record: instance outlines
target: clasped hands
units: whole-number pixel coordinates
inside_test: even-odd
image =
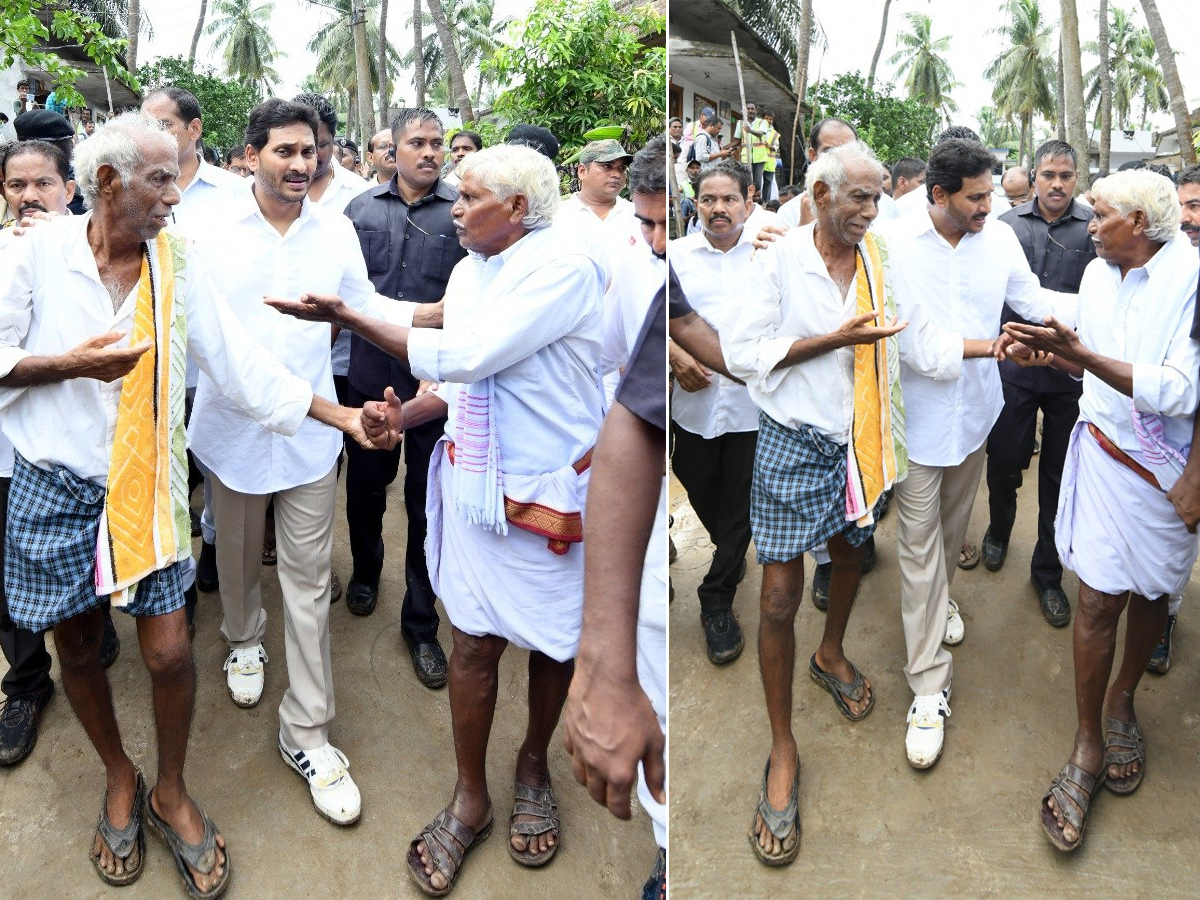
[[[1082,345],[1077,332],[1053,317],[1047,317],[1041,326],[1017,322],[1006,323],[1001,334],[993,344],[992,354],[998,360],[1008,359],[1023,367],[1050,366],[1057,359],[1078,365],[1078,351]]]

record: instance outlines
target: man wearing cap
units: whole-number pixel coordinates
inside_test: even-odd
[[[698,118],[692,122],[685,128],[683,137],[680,144],[684,159],[686,159],[690,146],[696,140],[700,133],[706,129],[709,121],[716,115],[715,110],[707,106],[702,108]]]

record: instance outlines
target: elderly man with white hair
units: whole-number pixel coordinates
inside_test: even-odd
[[[1174,186],[1165,178],[1147,170],[1119,172],[1092,186],[1094,217],[1088,227],[1100,258],[1089,265],[1080,284],[1078,332],[1050,318],[1042,327],[1009,322],[1004,331],[1020,343],[1008,350],[1031,362],[1049,362],[1083,377],[1080,417],[1069,442],[1056,527],[1058,553],[1081,582],[1074,630],[1075,689],[1078,723],[1070,758],[1042,800],[1040,820],[1051,842],[1062,851],[1074,850],[1081,843],[1094,791],[1103,783],[1117,794],[1131,794],[1142,781],[1147,765],[1144,738],[1134,710],[1135,691],[1165,624],[1169,597],[1180,595],[1197,559],[1198,537],[1182,522],[1167,494],[1183,472],[1191,446],[1200,383],[1200,344],[1191,336],[1197,295],[1197,255],[1180,229],[1180,206]],[[1124,653],[1116,679],[1110,684],[1120,614],[1128,608]],[[1028,360],[1028,349],[1048,353]]]
[[[541,867],[557,853],[560,824],[547,764],[548,745],[566,697],[581,627],[583,557],[582,518],[591,454],[602,419],[603,401],[598,379],[604,276],[600,267],[552,223],[558,205],[558,184],[552,162],[526,146],[500,145],[466,156],[459,165],[459,197],[452,210],[461,243],[471,253],[453,271],[447,286],[443,329],[403,328],[365,317],[333,298],[310,297],[298,304],[277,303],[285,312],[332,322],[351,330],[407,363],[419,377],[444,384],[400,406],[389,393],[396,424],[405,428],[447,415],[445,434],[434,450],[429,476],[427,557],[431,579],[453,625],[453,650],[449,664],[449,689],[458,780],[450,803],[410,844],[407,860],[410,875],[423,892],[441,897],[455,884],[467,852],[492,831],[493,812],[486,779],[486,750],[497,699],[498,663],[508,642],[529,650],[529,718],[525,741],[518,753],[509,852],[522,866]]]
[[[816,157],[808,169],[807,184],[817,221],[794,229],[757,255],[753,277],[745,278],[746,296],[723,338],[730,372],[745,382],[760,415],[750,499],[751,528],[763,572],[759,634],[760,669],[773,740],[748,838],[756,855],[767,866],[792,863],[799,849],[800,821],[798,802],[800,765],[791,719],[795,647],[794,622],[804,585],[803,554],[826,541],[834,565],[824,637],[807,666],[812,678],[831,694],[840,712],[854,722],[870,713],[874,700],[870,684],[845,656],[842,643],[860,577],[865,544],[874,532],[881,495],[904,473],[903,406],[900,400],[898,331],[886,246],[869,228],[878,214],[884,170],[866,145],[853,140]]]
[[[158,122],[138,112],[111,121],[78,149],[75,159],[78,181],[92,213],[42,223],[10,251],[0,272],[0,408],[16,454],[8,507],[5,579],[12,619],[32,630],[53,629],[68,699],[105,767],[107,789],[90,855],[100,877],[109,884],[126,885],[141,875],[145,854],[143,821],[164,839],[191,896],[218,897],[230,881],[231,863],[223,838],[186,791],[183,772],[196,681],[186,627],[181,570],[191,550],[184,426],[185,357],[190,354],[222,393],[264,427],[283,434],[293,434],[308,415],[369,442],[360,413],[326,401],[257,345],[213,287],[209,275],[186,241],[164,228],[179,197],[177,144]],[[143,776],[122,745],[107,678],[100,664],[101,604],[105,597],[136,619],[139,641],[151,679],[158,760],[158,783],[147,793]]]

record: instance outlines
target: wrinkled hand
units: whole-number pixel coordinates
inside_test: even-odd
[[[859,344],[869,344],[896,334],[907,326],[907,321],[897,322],[895,316],[882,327],[871,325],[877,316],[873,313],[866,313],[854,317],[843,323],[838,330],[843,346],[849,346]]]
[[[1083,346],[1076,332],[1053,317],[1047,317],[1043,326],[1012,322],[1004,324],[1004,332],[1029,349],[1051,354],[1071,363],[1079,365]]]
[[[1172,503],[1176,512],[1183,521],[1189,532],[1196,533],[1197,525],[1200,520],[1200,467],[1187,467],[1168,493],[1167,497]]]
[[[1015,362],[1022,367],[1041,367],[1053,365],[1054,354],[1043,351],[1033,350],[1020,342],[1012,341],[1002,351],[1003,357]]]
[[[153,341],[148,339],[127,348],[115,348],[110,346],[125,337],[123,332],[111,331],[86,340],[68,352],[72,376],[78,378],[94,378],[108,383],[123,377],[132,371],[143,354],[153,347]]]
[[[342,327],[344,322],[345,305],[341,298],[335,295],[323,295],[304,293],[295,301],[271,297],[264,297],[265,303],[282,313],[306,321],[328,323]]]
[[[434,303],[418,303],[413,318],[413,327],[434,328],[439,328],[443,327],[444,298]]]
[[[669,360],[671,369],[682,389],[688,392],[695,392],[708,388],[711,384],[710,379],[713,373],[701,364],[693,357],[672,342],[669,345]]]
[[[390,450],[399,444],[403,436],[401,403],[392,389],[387,387],[384,401],[367,401],[347,431],[364,449],[375,449]]]
[[[48,221],[61,215],[56,212],[49,212],[35,211],[29,212],[22,216],[20,220],[13,228],[13,232],[14,236],[21,236],[36,226],[39,221]]]
[[[582,676],[578,669],[569,690],[564,716],[565,743],[576,779],[587,788],[589,795],[619,819],[631,818],[631,792],[637,780],[637,763],[642,761],[649,790],[659,802],[665,802],[665,739],[650,701],[635,680],[625,683],[616,682],[600,674],[596,677]]]
[[[785,235],[789,230],[788,226],[779,224],[769,224],[762,227],[754,239],[753,244],[754,248],[759,249],[763,249],[767,247],[776,240],[776,238]]]

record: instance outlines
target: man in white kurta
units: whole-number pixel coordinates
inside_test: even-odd
[[[1040,328],[1011,322],[1004,330],[1028,348],[1053,353],[1055,364],[1083,377],[1080,417],[1069,443],[1056,525],[1056,543],[1064,565],[1078,574],[1080,589],[1074,632],[1077,726],[1072,754],[1042,800],[1041,821],[1049,839],[1059,850],[1074,850],[1081,842],[1091,799],[1103,780],[1114,793],[1129,794],[1139,786],[1146,768],[1145,740],[1133,706],[1137,688],[1168,615],[1168,598],[1179,595],[1187,583],[1200,546],[1167,496],[1183,472],[1192,444],[1196,406],[1200,393],[1200,344],[1192,337],[1197,291],[1197,257],[1186,236],[1179,232],[1180,208],[1171,181],[1146,169],[1116,173],[1093,186],[1094,216],[1089,226],[1099,257],[1088,266],[1080,285],[1078,334],[1056,321]],[[1119,618],[1129,608],[1120,670],[1110,686]]]

